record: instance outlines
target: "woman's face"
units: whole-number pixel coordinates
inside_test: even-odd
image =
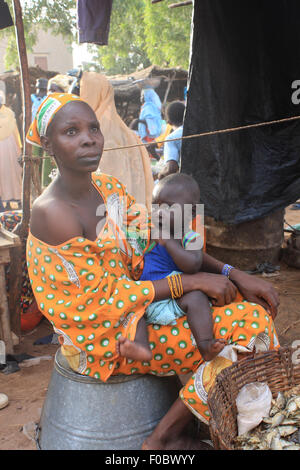
[[[42,138],[45,150],[56,159],[59,168],[65,168],[80,171],[94,171],[98,168],[103,150],[104,142],[104,138],[101,132],[99,123],[95,114],[91,108],[85,103],[73,101],[63,107],[54,117],[48,128],[47,137]]]

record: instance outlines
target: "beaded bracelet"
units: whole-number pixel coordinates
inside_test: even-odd
[[[171,280],[173,288],[174,294],[174,298],[179,298],[180,296],[177,283],[176,280],[176,275],[172,275],[174,276],[171,276]]]
[[[226,276],[229,280],[229,276],[232,269],[234,269],[234,267],[228,264],[224,264],[224,266],[223,266],[221,274]]]
[[[175,274],[167,277],[168,283],[169,286],[172,299],[180,298],[183,294],[183,288],[182,284],[181,275],[179,274]]]
[[[175,274],[173,275],[172,276],[172,280],[174,285],[174,289],[178,299],[179,298],[183,295],[183,288],[182,284],[181,275],[179,274]],[[176,284],[176,289],[175,287]]]
[[[174,296],[174,294],[172,284],[171,278],[168,276],[167,279],[171,295],[172,299],[176,298]]]

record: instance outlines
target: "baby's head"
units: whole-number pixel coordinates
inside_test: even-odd
[[[192,176],[182,173],[177,173],[168,176],[160,180],[154,187],[152,202],[156,211],[159,216],[159,224],[162,226],[164,216],[170,219],[170,226],[172,232],[174,230],[175,220],[182,220],[182,224],[190,221],[196,216],[196,206],[200,201],[200,192],[199,185]]]
[[[192,176],[182,173],[176,173],[167,176],[159,181],[154,187],[152,203],[156,204],[160,204],[164,203],[171,205],[176,203],[183,204],[195,204],[199,203],[200,199],[200,192],[199,185]]]

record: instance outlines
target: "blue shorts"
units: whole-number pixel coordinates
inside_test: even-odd
[[[187,314],[177,305],[179,304],[173,299],[167,299],[151,303],[146,310],[145,317],[147,324],[170,325],[176,325],[176,320]],[[177,271],[173,271],[170,275],[178,273]]]

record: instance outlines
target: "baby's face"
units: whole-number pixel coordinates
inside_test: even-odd
[[[195,215],[196,205],[199,201],[197,196],[187,189],[180,187],[175,187],[175,185],[171,185],[162,188],[157,194],[154,194],[152,215],[152,219],[155,227],[159,228],[162,238],[176,238],[181,239],[183,236]]]

